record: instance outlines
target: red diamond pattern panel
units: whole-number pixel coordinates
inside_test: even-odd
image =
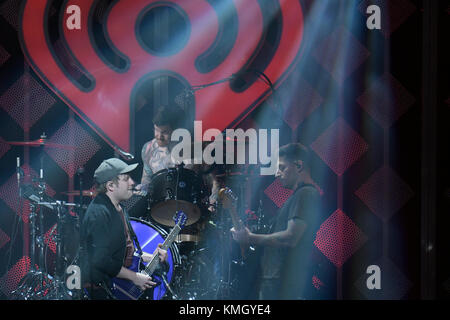
[[[24,256],[4,275],[0,279],[0,290],[7,296],[9,296],[11,292],[17,288],[22,279],[30,269],[30,264],[31,262],[29,256]]]
[[[265,194],[274,202],[276,206],[280,208],[284,203],[293,193],[293,191],[289,189],[282,187],[281,183],[280,183],[279,179],[275,179],[274,182],[269,185],[264,191]]]
[[[11,147],[10,145],[6,143],[4,139],[0,137],[0,158],[3,157],[4,154],[9,151]]]
[[[101,148],[86,131],[73,119],[69,119],[48,141],[52,143],[75,146],[73,150],[69,149],[51,148],[45,148],[46,152],[70,177],[74,176],[78,168],[85,165],[88,160]]]
[[[385,166],[374,173],[355,193],[369,208],[374,213],[382,219],[386,221],[405,204],[414,194],[411,188],[389,167]]]
[[[56,237],[57,232],[56,227],[57,229],[57,224],[54,224],[44,235],[44,242],[49,248],[53,253],[56,253],[56,244],[54,240],[55,235]]]
[[[19,200],[19,195],[16,176],[14,173],[0,188],[0,198],[17,214],[22,217],[22,220],[27,224],[30,211],[29,204],[28,200],[21,198]],[[25,176],[38,177],[37,173],[26,164],[21,167],[23,169]],[[47,183],[46,188],[46,194],[52,198],[56,193]],[[22,207],[22,213],[20,213],[21,209]]]
[[[311,145],[311,149],[315,151],[318,155],[336,174],[340,176],[356,161],[368,150],[368,144],[362,139],[360,135],[347,125],[345,121],[341,118],[339,118],[316,139]]]
[[[16,13],[20,12],[20,8],[21,2],[16,0],[6,0],[0,8],[0,15],[2,15],[5,20],[13,27],[17,30],[18,30],[19,24],[19,15]]]
[[[388,128],[402,115],[406,112],[411,105],[415,102],[415,98],[390,74],[385,73],[382,77],[373,81],[369,88],[356,100],[362,107],[368,113],[384,128]]]
[[[324,284],[318,277],[314,275],[312,278],[312,283],[314,287],[318,290],[320,290],[324,285]]]
[[[314,243],[321,252],[333,263],[338,267],[340,267],[366,242],[367,238],[363,232],[356,225],[344,212],[338,209],[322,224],[317,233]]]
[[[26,132],[52,107],[56,100],[49,94],[47,90],[40,85],[29,73],[24,73],[0,98],[0,105]],[[24,111],[27,104],[29,111],[26,118],[24,115]]]
[[[7,243],[10,241],[10,237],[1,229],[0,230],[0,249]]]
[[[318,63],[326,70],[327,70],[338,83],[342,84],[345,79],[352,73],[367,59],[370,53],[345,27],[341,26],[334,30],[331,34],[322,41],[314,51],[313,54]]]
[[[362,1],[359,8],[365,17],[367,17],[366,9],[370,5],[376,5],[380,7],[381,13],[381,31],[383,35],[387,38],[402,24],[416,11],[416,7],[410,1],[406,0],[397,0],[393,1],[389,0],[371,0],[369,1]]]
[[[10,57],[10,55],[3,46],[0,45],[0,68]]]
[[[133,196],[127,200],[121,202],[121,204],[128,210],[126,211],[131,211],[134,206],[139,202],[142,201],[142,197],[137,196]]]
[[[318,107],[322,104],[323,98],[318,93],[310,84],[298,76],[288,79],[288,80],[284,82],[279,90],[283,92],[285,91],[290,94],[281,94],[277,95],[277,104],[269,103],[276,113],[277,112],[276,108],[280,104],[284,120],[292,130],[296,130],[301,123]],[[270,101],[275,102],[273,98]]]

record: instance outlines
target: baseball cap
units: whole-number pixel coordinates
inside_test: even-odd
[[[94,172],[94,177],[95,181],[99,184],[106,182],[116,177],[121,174],[127,173],[133,171],[138,165],[138,163],[128,165],[123,161],[119,159],[115,158],[111,158],[103,161],[100,165]]]

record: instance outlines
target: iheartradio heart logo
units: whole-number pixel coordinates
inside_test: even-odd
[[[131,1],[119,0],[111,1],[77,0],[59,1],[61,7],[55,8],[55,1],[46,0],[34,1],[29,0],[22,6],[20,40],[25,56],[34,70],[48,86],[75,112],[112,146],[130,151],[130,132],[134,122],[134,112],[139,94],[151,80],[165,77],[185,88],[191,88],[199,85],[217,83],[195,92],[193,105],[196,120],[202,121],[204,130],[215,128],[222,130],[234,126],[262,102],[271,92],[270,86],[259,77],[263,73],[277,88],[298,60],[303,33],[303,11],[300,1],[289,0],[201,1],[174,0],[170,1],[136,0]],[[79,28],[68,28],[68,20],[74,18],[68,8],[78,8]]]

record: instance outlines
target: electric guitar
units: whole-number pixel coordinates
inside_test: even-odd
[[[111,290],[112,295],[119,300],[138,300],[143,295],[144,291],[142,290],[131,281],[129,280],[115,277],[111,280],[113,284]],[[135,272],[139,272],[147,274],[148,276],[152,276],[155,271],[159,266],[160,263],[158,254],[154,254],[152,258],[145,267],[142,268],[143,264],[141,255],[137,252],[134,253],[132,264],[127,268]],[[178,211],[174,217],[175,225],[163,243],[161,249],[166,250],[170,247],[178,234],[184,226],[187,220],[186,214],[182,211]]]
[[[219,199],[222,203],[223,208],[230,210],[230,214],[232,221],[233,226],[237,232],[245,227],[241,219],[239,219],[236,209],[237,198],[234,194],[230,188],[226,187],[219,190],[218,195]],[[247,245],[243,243],[240,243],[241,253],[242,258],[246,260],[247,252]]]

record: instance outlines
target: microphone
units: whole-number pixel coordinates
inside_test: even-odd
[[[116,150],[119,154],[121,156],[126,160],[132,160],[134,159],[134,155],[131,154],[124,151],[119,148],[116,148]]]
[[[139,189],[135,188],[138,186],[133,186],[131,190],[132,192],[136,192],[138,193],[137,195],[145,197],[148,194],[149,190],[149,185],[147,184],[140,184],[141,188]]]

